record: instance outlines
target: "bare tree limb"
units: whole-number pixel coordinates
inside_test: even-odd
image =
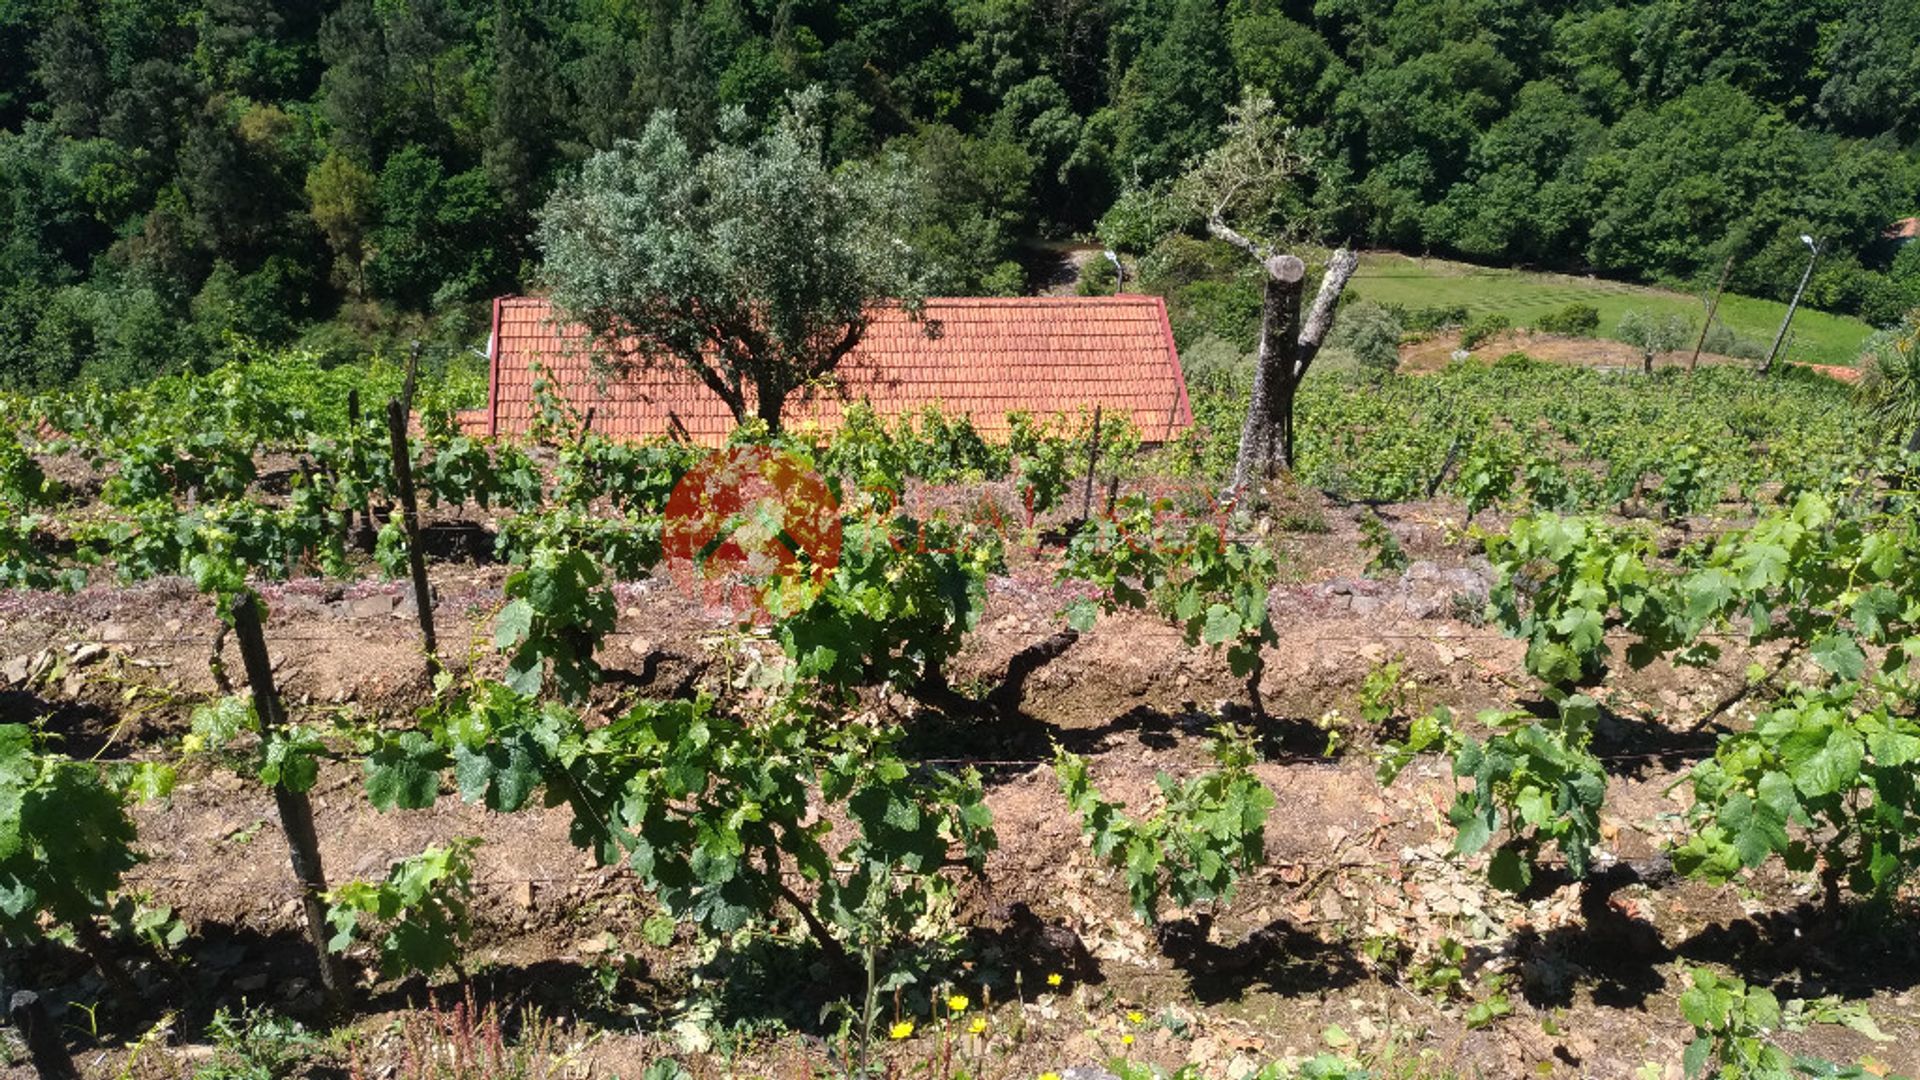
[[[1336,306],[1348,282],[1358,267],[1357,253],[1343,247],[1332,254],[1314,301],[1300,333],[1295,359],[1295,378],[1303,377],[1314,359],[1333,323]]]
[[[1268,259],[1265,250],[1243,235],[1226,224],[1217,213],[1208,220],[1208,229],[1212,235],[1229,243],[1251,255],[1264,263]]]

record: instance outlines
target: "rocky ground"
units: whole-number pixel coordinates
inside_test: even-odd
[[[883,1048],[900,1072],[963,1061],[973,1076],[1029,1076],[1124,1055],[1237,1079],[1266,1061],[1340,1049],[1391,1065],[1390,1075],[1674,1077],[1689,1031],[1676,1002],[1686,964],[1718,964],[1798,998],[1836,994],[1859,1005],[1891,1042],[1831,1023],[1779,1035],[1793,1049],[1920,1072],[1920,1018],[1911,948],[1870,935],[1832,935],[1813,918],[1808,883],[1773,871],[1740,888],[1614,875],[1599,889],[1549,883],[1520,898],[1488,891],[1474,861],[1451,858],[1446,763],[1423,761],[1383,790],[1368,751],[1386,735],[1360,721],[1359,683],[1380,664],[1402,664],[1409,714],[1445,703],[1459,714],[1532,702],[1518,644],[1477,621],[1492,574],[1448,536],[1459,509],[1443,502],[1392,508],[1389,523],[1413,560],[1403,572],[1367,578],[1354,507],[1317,506],[1327,531],[1279,535],[1289,574],[1271,598],[1279,639],[1265,670],[1262,779],[1277,797],[1262,868],[1223,906],[1151,930],[1131,915],[1122,880],[1093,860],[1049,768],[1055,744],[1088,756],[1099,788],[1133,807],[1149,805],[1157,771],[1184,777],[1208,765],[1207,730],[1242,701],[1239,680],[1152,616],[1107,618],[1008,689],[1018,656],[1061,631],[1065,599],[1046,549],[1015,553],[951,677],[961,701],[932,705],[889,694],[871,704],[910,728],[913,753],[981,767],[1000,840],[983,880],[961,889],[953,985],[988,1022],[980,1034],[920,1017],[918,1034]],[[829,996],[808,951],[773,938],[716,958],[684,935],[662,946],[645,933],[652,906],[625,872],[595,867],[568,841],[565,810],[496,815],[445,796],[432,811],[377,813],[366,803],[356,768],[328,765],[313,794],[326,866],[335,877],[380,875],[389,861],[456,836],[478,836],[477,939],[467,963],[477,995],[512,1006],[537,1005],[556,1021],[552,1050],[576,1074],[639,1076],[646,1061],[673,1053],[700,1075],[811,1075],[830,1061],[819,1009]],[[75,1035],[90,1071],[168,1076],[205,1058],[212,1011],[248,999],[312,1015],[295,893],[269,797],[255,785],[202,761],[187,766],[171,800],[139,811],[146,861],[132,882],[191,928],[173,955],[139,969],[157,1004],[141,1015],[103,1013],[100,1036]],[[0,597],[0,720],[41,724],[76,755],[140,759],[174,755],[192,707],[212,693],[216,620],[187,583],[166,581]],[[428,697],[410,601],[400,583],[300,581],[270,587],[267,634],[281,687],[297,714],[336,710],[401,722]],[[1608,680],[1600,752],[1614,766],[1601,865],[1646,862],[1678,828],[1680,772],[1713,744],[1689,729],[1742,680],[1743,656],[1703,674],[1655,666]],[[639,693],[682,693],[725,677],[705,660],[724,628],[664,579],[622,584],[620,621],[601,658]],[[432,570],[441,640],[457,664],[495,665],[485,640],[504,574],[499,566],[452,560]],[[393,1021],[427,993],[419,984],[376,984],[356,1028],[367,1061],[399,1053]],[[74,956],[54,949],[17,959],[10,973],[77,1002],[99,989]],[[116,1048],[163,1025],[146,1056]],[[1498,1002],[1506,1013],[1469,1025],[1471,1009]],[[605,689],[595,706],[616,709],[620,691]]]

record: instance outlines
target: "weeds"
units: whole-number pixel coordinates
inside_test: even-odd
[[[349,1074],[352,1080],[546,1080],[562,1076],[568,1055],[560,1048],[560,1030],[536,1009],[526,1009],[518,1015],[516,1038],[508,1039],[508,1024],[494,1002],[480,1007],[469,986],[450,1008],[433,1001],[425,1008],[408,1012],[397,1024],[397,1052],[383,1065],[373,1066],[362,1056],[366,1046],[358,1041],[349,1048]]]

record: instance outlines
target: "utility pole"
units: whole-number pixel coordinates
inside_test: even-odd
[[[1688,365],[1688,371],[1692,372],[1696,368],[1698,359],[1702,351],[1705,338],[1709,331],[1735,258],[1730,254],[1726,259],[1717,285],[1707,309],[1700,336]]]
[[[1791,322],[1808,282],[1818,256],[1818,245],[1810,235],[1802,234],[1800,238],[1810,251],[1809,261],[1789,304],[1780,328],[1765,360],[1758,373],[1763,376],[1769,374],[1784,340]]]

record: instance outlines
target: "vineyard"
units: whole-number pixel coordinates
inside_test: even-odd
[[[858,407],[830,439],[743,430],[726,449],[610,442],[552,395],[528,444],[492,443],[459,433],[471,383],[394,364],[328,369],[290,354],[140,385],[0,400],[0,934],[13,1021],[0,1052],[22,1074],[151,1077],[871,1076],[876,1077],[1860,1077],[1920,1074],[1914,874],[1920,860],[1920,532],[1913,456],[1851,387],[1790,370],[1764,382],[1731,367],[1627,376],[1508,358],[1417,377],[1316,376],[1301,390],[1297,474],[1258,500],[1224,500],[1246,388],[1195,386],[1196,428],[1164,447],[1099,416],[1015,417],[1005,443],[935,411],[890,422]]]

